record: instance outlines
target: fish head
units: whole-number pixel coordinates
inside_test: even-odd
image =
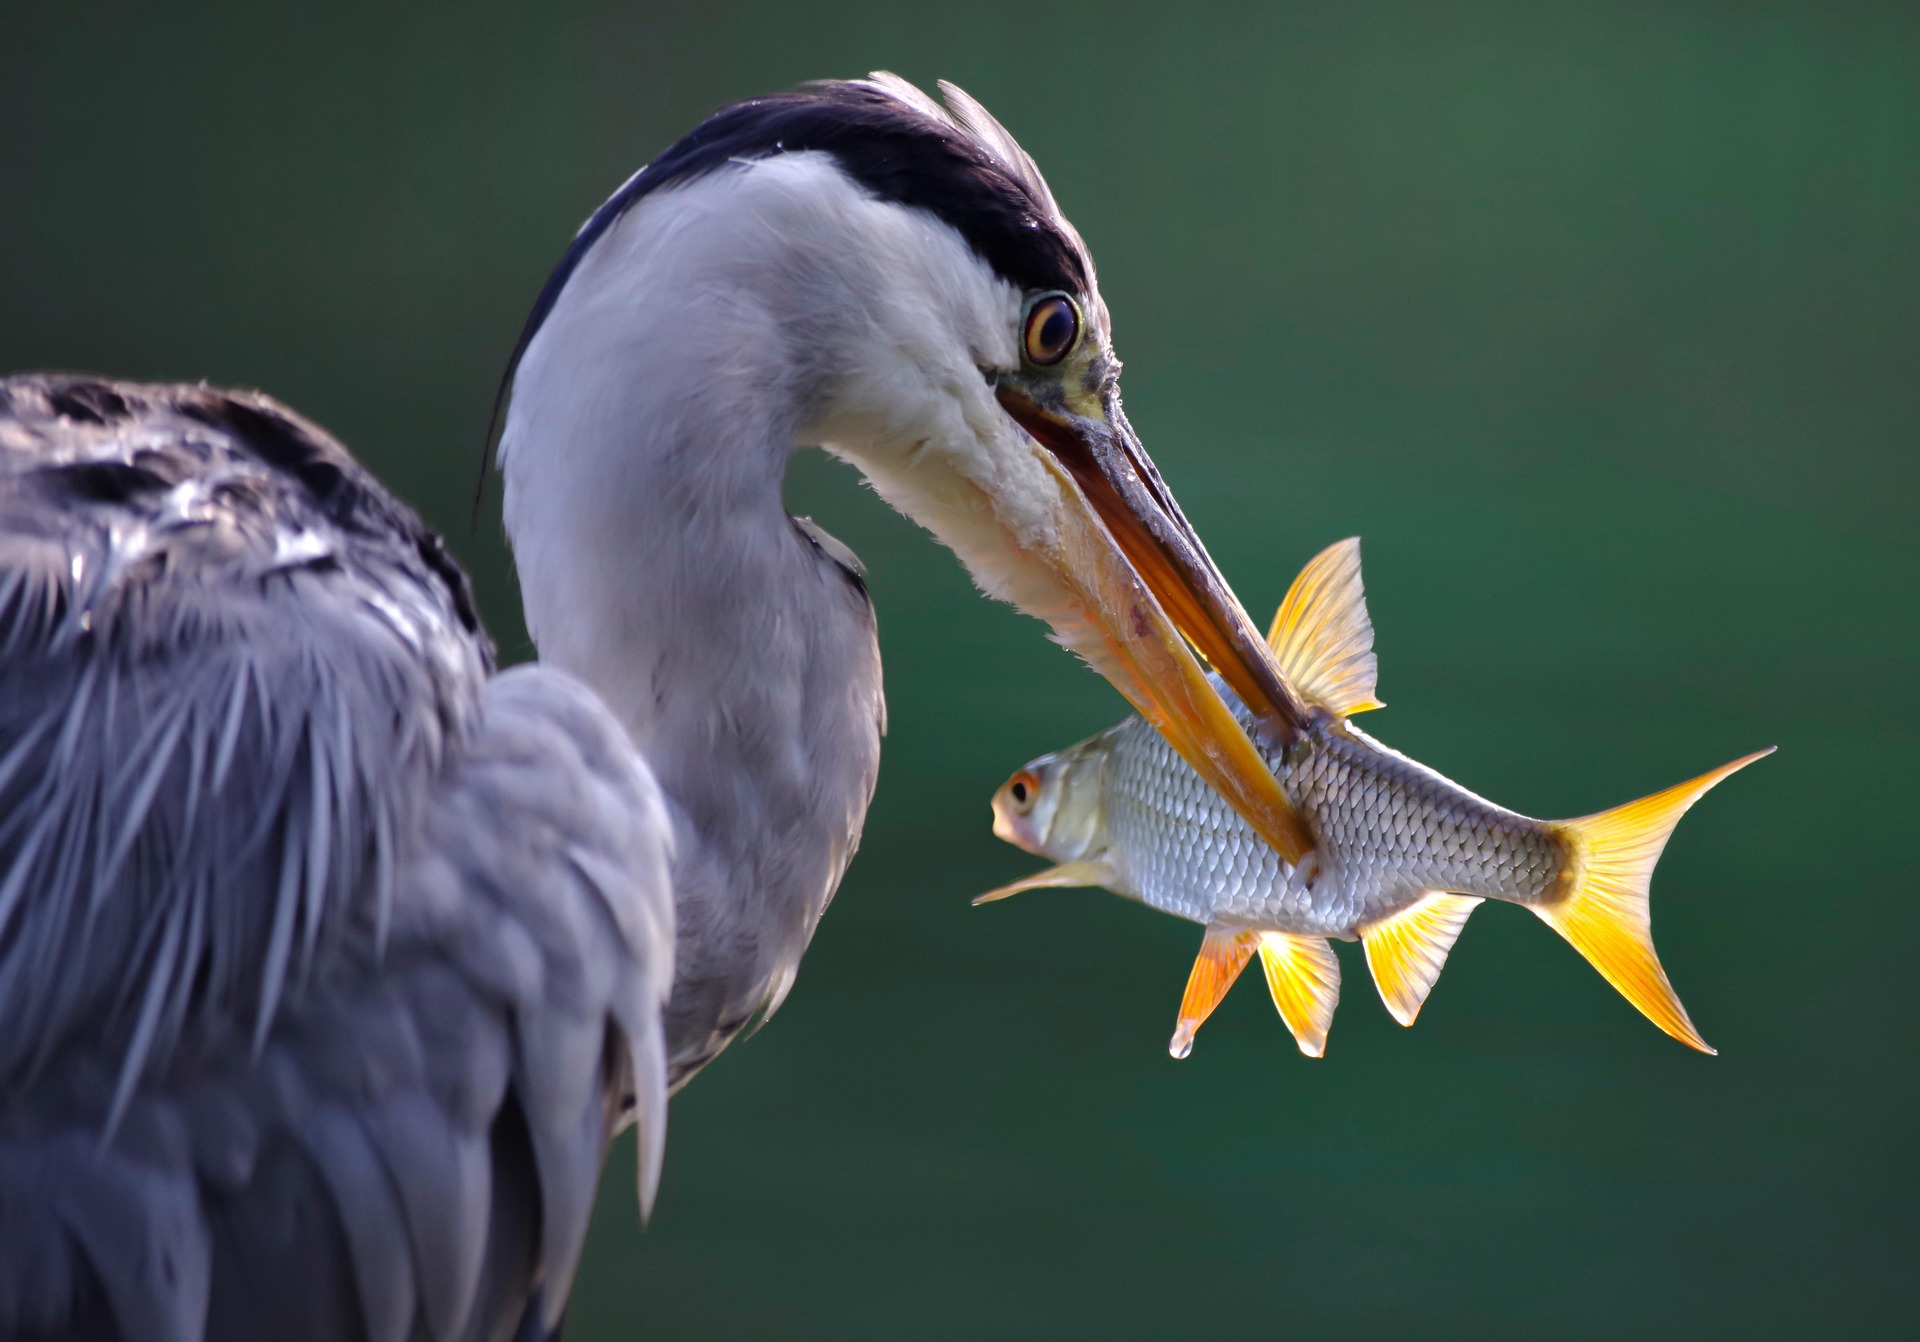
[[[1022,849],[1058,862],[1079,861],[1098,854],[1107,847],[1106,824],[1102,778],[1105,755],[1104,734],[1061,751],[1038,757],[1017,770],[993,795],[994,835]]]

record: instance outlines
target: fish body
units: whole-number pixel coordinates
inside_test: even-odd
[[[1100,852],[1111,873],[1107,889],[1200,924],[1226,920],[1256,929],[1352,940],[1366,927],[1404,909],[1436,889],[1525,903],[1548,895],[1567,857],[1549,825],[1501,808],[1336,719],[1314,723],[1289,756],[1273,763],[1284,792],[1302,814],[1318,821],[1311,882],[1286,862],[1205,785],[1144,721],[1134,717],[1066,751],[1034,761],[1025,770],[1057,789],[1069,774],[1085,771],[1098,818],[1085,830],[1095,843],[1038,847],[1020,837],[1026,826],[1002,824],[1012,841],[1066,861]]]
[[[1314,845],[1297,865],[1283,860],[1144,721],[1134,718],[1022,768],[994,797],[995,833],[1060,865],[983,897],[982,902],[1036,886],[1094,884],[1208,927],[1174,1034],[1173,1053],[1184,1057],[1200,1024],[1257,950],[1277,1005],[1304,1052],[1319,1056],[1338,996],[1339,966],[1327,939],[1361,939],[1381,997],[1398,1020],[1411,1025],[1472,909],[1486,898],[1524,905],[1555,927],[1640,1009],[1674,1037],[1708,1053],[1653,954],[1646,904],[1648,877],[1674,824],[1692,801],[1758,753],[1639,802],[1578,820],[1542,821],[1502,808],[1370,737],[1348,719],[1375,706],[1376,668],[1355,540],[1324,551],[1302,572],[1277,616],[1268,642],[1281,669],[1309,706],[1308,722],[1267,762]],[[1252,716],[1224,693],[1245,727]]]

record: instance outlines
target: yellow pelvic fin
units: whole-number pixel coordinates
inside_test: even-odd
[[[1648,894],[1652,871],[1681,815],[1705,792],[1726,777],[1772,751],[1772,746],[1734,761],[1697,778],[1611,810],[1553,825],[1571,854],[1562,876],[1562,894],[1553,901],[1530,907],[1570,943],[1630,1002],[1670,1036],[1706,1053],[1714,1053],[1693,1026],[1659,962],[1651,940]]]
[[[1340,973],[1338,959],[1329,942],[1323,938],[1268,932],[1261,934],[1260,953],[1267,984],[1275,1006],[1295,1038],[1300,1051],[1308,1057],[1323,1057],[1327,1035],[1339,997]]]
[[[978,896],[970,902],[975,906],[1000,900],[1028,890],[1044,888],[1098,886],[1107,886],[1115,877],[1115,872],[1104,862],[1095,860],[1063,863]]]
[[[1267,641],[1284,675],[1303,697],[1343,717],[1384,706],[1376,698],[1377,660],[1373,650],[1373,629],[1365,603],[1358,538],[1349,538],[1328,547],[1307,564],[1293,583],[1275,617]]]
[[[1218,1005],[1244,969],[1260,939],[1260,933],[1210,924],[1187,982],[1175,1031],[1169,1046],[1170,1054],[1177,1059],[1188,1057],[1196,1031]]]
[[[1431,891],[1410,906],[1393,915],[1361,929],[1367,961],[1382,1001],[1391,1015],[1403,1026],[1412,1026],[1472,910],[1483,901],[1477,897]]]

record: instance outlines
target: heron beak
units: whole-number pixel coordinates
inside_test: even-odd
[[[1198,650],[1255,715],[1258,732],[1270,750],[1282,749],[1303,731],[1308,716],[1297,695],[1281,676],[1264,642],[1179,509],[1113,396],[1107,396],[1093,415],[1041,404],[1022,387],[1004,382],[995,391],[1001,405],[1042,449],[1061,486],[1062,506],[1056,571],[1086,617],[1085,627],[1056,632],[1120,690],[1199,774],[1289,862],[1299,863],[1313,843],[1261,755],[1206,675],[1193,650]]]

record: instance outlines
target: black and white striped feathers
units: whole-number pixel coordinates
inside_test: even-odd
[[[924,211],[956,231],[995,274],[1026,291],[1058,290],[1097,297],[1092,259],[1031,157],[985,107],[952,83],[939,83],[945,106],[892,72],[876,72],[863,80],[817,80],[790,91],[741,100],[723,107],[630,177],[584,221],[543,285],[515,346],[496,399],[495,419],[520,362],[588,252],[641,201],[658,192],[689,183],[724,167],[783,154],[827,153],[848,177],[877,200]]]

